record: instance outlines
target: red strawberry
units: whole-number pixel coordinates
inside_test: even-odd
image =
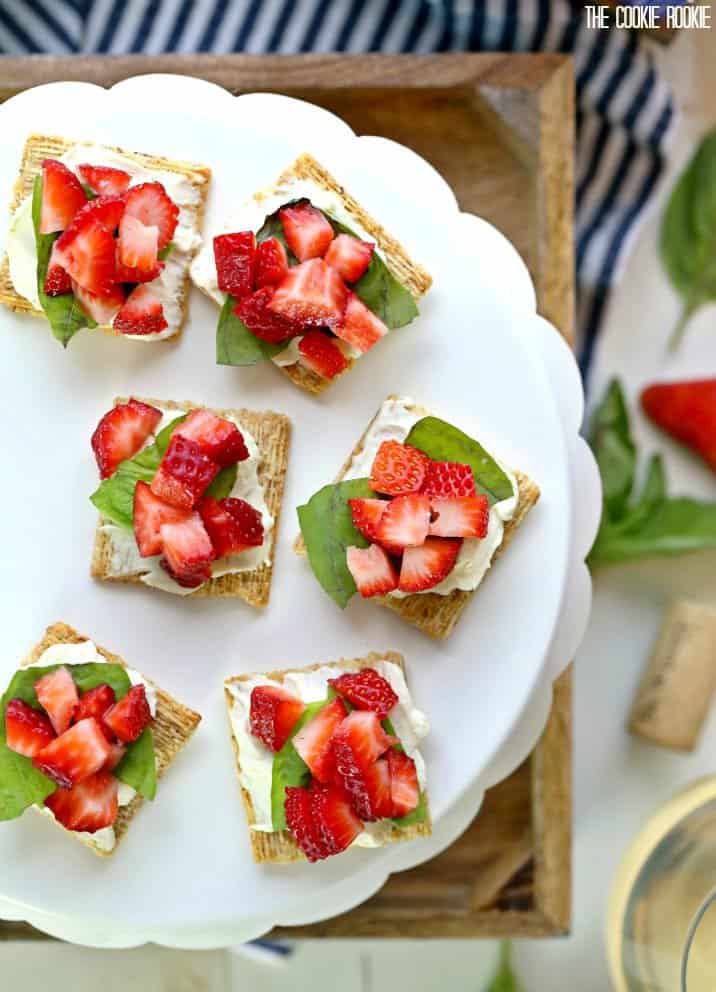
[[[370,485],[375,491],[389,495],[402,495],[419,492],[424,482],[428,460],[424,454],[417,449],[394,440],[382,441],[374,459],[370,476]]]
[[[35,691],[39,702],[47,714],[56,734],[61,735],[66,731],[73,719],[79,700],[77,689],[69,670],[63,666],[43,676],[34,686]]]
[[[145,226],[156,226],[158,230],[158,251],[163,250],[171,241],[178,223],[179,211],[177,207],[167,194],[162,184],[158,182],[146,182],[130,188],[125,195],[125,212],[141,221]]]
[[[430,524],[430,502],[428,497],[418,494],[396,496],[390,501],[378,527],[378,541],[391,551],[400,553],[404,548],[422,545],[427,536]]]
[[[268,305],[271,310],[286,318],[302,325],[335,327],[340,321],[345,309],[348,291],[338,273],[319,258],[313,258],[292,268],[276,288],[273,297]]]
[[[34,709],[20,699],[12,699],[7,703],[5,715],[6,743],[9,749],[28,758],[32,758],[55,738],[55,733],[49,720],[45,715]]]
[[[305,199],[295,204],[281,209],[279,215],[288,247],[294,256],[301,262],[323,256],[334,237],[333,229],[326,217]]]
[[[145,285],[139,285],[132,291],[114,319],[113,324],[114,329],[124,334],[139,335],[146,335],[158,333],[169,327],[164,315],[163,305],[157,296]]]
[[[253,334],[262,340],[275,344],[281,343],[301,333],[303,329],[302,325],[296,323],[273,312],[268,306],[274,294],[274,287],[266,286],[240,301],[233,311]]]
[[[484,538],[487,534],[489,519],[489,502],[485,495],[470,497],[430,498],[432,514],[429,533],[435,536],[469,538]]]
[[[107,711],[116,702],[115,691],[107,684],[101,684],[83,694],[78,703],[74,718],[75,722],[91,717],[98,721],[103,730],[106,730],[102,725],[102,718]]]
[[[310,791],[311,813],[319,835],[329,854],[333,855],[340,853],[348,847],[362,831],[363,826],[351,807],[349,799],[341,788],[335,785],[321,785],[315,782]]]
[[[151,434],[156,430],[162,418],[161,411],[149,405],[131,398],[127,403],[116,405],[101,418],[92,436],[91,445],[96,458],[101,477],[106,478],[112,475],[121,461],[133,457],[142,447]]]
[[[98,221],[111,232],[114,233],[118,227],[124,211],[124,201],[122,197],[114,196],[99,196],[85,204],[77,213],[62,237],[63,242],[70,239],[71,234],[81,228],[88,220],[93,219]]]
[[[391,782],[388,764],[386,758],[381,758],[371,765],[361,775],[356,775],[341,782],[347,793],[356,812],[362,820],[367,822],[376,821],[393,815],[393,806],[391,796]]]
[[[258,738],[272,751],[278,752],[287,741],[295,725],[305,710],[305,705],[301,700],[282,687],[270,685],[261,685],[253,688],[250,703],[250,725],[251,733]]]
[[[341,374],[348,366],[348,362],[343,353],[333,338],[317,329],[312,329],[300,339],[298,348],[303,364],[320,376],[327,379],[332,379]]]
[[[152,492],[161,499],[184,510],[192,510],[208,486],[219,471],[219,466],[203,453],[198,443],[175,432],[171,437],[170,443],[162,459],[151,484]]]
[[[654,423],[700,455],[712,469],[716,470],[716,378],[657,384],[645,388],[641,394],[641,403],[644,410]]]
[[[252,293],[254,286],[254,278],[256,262],[256,241],[253,231],[225,234],[214,237],[213,244],[218,286],[220,290],[240,300]]]
[[[33,757],[33,763],[43,774],[50,778],[62,788],[68,788],[92,775],[103,767],[110,753],[110,745],[97,720],[89,718],[76,723],[47,745]]]
[[[285,787],[284,811],[287,825],[301,851],[311,863],[321,860],[329,856],[331,852],[322,837],[318,826],[313,817],[311,799],[311,793],[308,789],[300,787]]]
[[[459,463],[428,461],[425,476],[421,491],[425,494],[433,497],[473,497],[477,495],[473,472],[469,465]]]
[[[392,744],[399,743],[397,739],[385,733],[376,712],[355,709],[343,720],[334,732],[331,745],[336,759],[336,771],[341,780],[347,780],[358,775],[362,775]]]
[[[71,280],[71,289],[75,297],[85,314],[94,320],[98,324],[106,326],[110,325],[125,301],[125,294],[121,285],[114,285],[107,294],[99,295],[83,288],[77,283]]]
[[[372,243],[366,242],[347,234],[338,234],[330,244],[325,255],[325,262],[337,270],[345,282],[354,283],[364,275],[370,264],[375,247]]]
[[[42,165],[42,189],[41,210],[39,230],[41,235],[61,231],[68,227],[77,211],[88,201],[77,177],[61,162],[51,159],[45,159]]]
[[[432,588],[441,582],[453,569],[462,544],[462,540],[444,538],[428,537],[423,546],[406,549],[403,555],[398,585],[398,589],[407,593],[416,593]]]
[[[145,226],[136,217],[126,214],[120,220],[117,247],[117,272],[119,281],[150,281],[158,276],[161,269],[158,259],[158,228],[154,226]]]
[[[99,195],[105,195],[120,196],[126,192],[131,178],[129,174],[123,170],[105,166],[93,166],[89,164],[79,164],[78,171],[83,182],[95,193]]]
[[[214,560],[215,556],[211,542],[199,514],[194,512],[186,521],[175,523],[165,523],[160,529],[160,538],[162,542],[164,555],[160,562],[179,585],[189,588],[193,588],[211,579],[210,563]]]
[[[70,276],[57,261],[57,257],[55,244],[53,244],[47,270],[43,289],[46,295],[51,296],[61,295],[72,291]]]
[[[402,817],[413,811],[418,806],[420,794],[415,761],[404,752],[396,750],[389,750],[387,757],[387,761],[390,774],[390,790],[392,805],[392,817]]]
[[[370,350],[388,331],[387,327],[363,302],[355,293],[349,293],[343,317],[333,328],[336,335],[346,342],[364,353]]]
[[[118,743],[110,742],[110,754],[102,770],[110,771],[114,770],[124,758],[126,751],[126,747]],[[106,733],[109,733],[108,728]]]
[[[377,499],[363,499],[356,498],[348,500],[354,525],[370,542],[377,542],[378,528],[383,515],[388,505],[388,501]]]
[[[349,701],[354,708],[374,711],[380,720],[385,718],[398,701],[398,697],[389,682],[374,669],[366,668],[356,672],[347,672],[334,679],[330,679],[329,683],[338,693]]]
[[[189,519],[189,512],[168,504],[153,493],[148,483],[139,480],[135,487],[133,505],[133,529],[139,552],[141,557],[149,557],[160,554],[163,548],[160,533],[161,527],[167,523],[178,523]]]
[[[204,454],[222,467],[232,465],[247,458],[249,453],[241,433],[233,422],[216,416],[208,410],[202,408],[193,410],[177,428],[176,433],[197,443]]]
[[[72,224],[57,240],[55,244],[57,261],[67,272],[73,281],[77,283],[84,289],[101,296],[110,294],[116,285],[115,242],[111,231],[95,216],[89,214],[81,220]]]
[[[146,697],[145,686],[141,683],[132,686],[125,696],[108,709],[103,716],[103,722],[120,742],[130,743],[138,739],[142,732],[151,723],[152,717]]]
[[[288,272],[288,264],[286,251],[283,244],[278,238],[272,237],[259,244],[257,248],[256,258],[255,285],[257,289],[279,283]]]
[[[244,500],[228,497],[218,502],[211,497],[205,496],[198,505],[198,509],[212,544],[216,558],[222,558],[228,555],[240,553],[250,547],[259,547],[263,543],[264,531],[261,514],[257,510]]]
[[[335,766],[334,758],[330,742],[334,731],[346,716],[347,711],[341,699],[335,699],[322,709],[303,727],[297,732],[293,739],[293,746],[309,768],[314,778],[325,783],[332,779]]]
[[[118,781],[109,771],[103,770],[77,783],[71,788],[59,788],[45,800],[45,804],[53,813],[57,821],[69,830],[92,833],[114,824],[118,811]]]
[[[358,591],[362,597],[367,598],[378,595],[384,595],[398,587],[398,575],[393,564],[383,548],[376,544],[372,544],[366,549],[355,547],[347,547],[346,552],[347,566],[354,580]]]

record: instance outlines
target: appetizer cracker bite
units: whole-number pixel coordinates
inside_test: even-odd
[[[414,706],[406,683],[404,658],[398,653],[385,652],[297,669],[232,677],[225,681],[225,694],[239,779],[248,820],[253,856],[257,863],[315,862],[340,853],[350,846],[374,847],[431,834],[431,824],[427,798],[425,766],[418,745],[430,730],[425,716]]]
[[[27,139],[11,206],[12,213],[0,275],[0,302],[14,310],[46,318],[55,337],[65,346],[79,329],[96,327],[140,341],[164,340],[179,334],[187,314],[190,262],[199,244],[203,211],[211,172],[206,166],[55,137],[33,134]]]
[[[29,806],[40,811],[102,857],[112,854],[144,800],[156,798],[157,782],[192,735],[202,718],[118,658],[61,622],[47,628],[44,638],[21,664],[0,702],[0,821],[18,818]]]
[[[217,363],[230,365],[250,365],[270,359],[299,387],[317,395],[390,331],[410,323],[418,314],[417,302],[429,289],[432,279],[405,251],[310,155],[304,154],[280,176],[274,187],[255,194],[228,223],[225,233],[204,244],[191,265],[193,282],[222,306],[217,331]]]

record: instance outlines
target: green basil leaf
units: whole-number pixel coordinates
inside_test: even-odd
[[[478,491],[486,495],[491,505],[514,495],[511,480],[489,454],[479,443],[452,425],[435,417],[429,416],[423,418],[415,424],[404,442],[421,450],[433,460],[457,462],[470,465],[472,469]]]
[[[427,801],[425,792],[421,790],[418,804],[414,810],[402,817],[398,818],[393,818],[392,823],[399,828],[405,828],[425,821],[427,817]]]
[[[287,828],[284,805],[285,801],[285,788],[290,787],[304,787],[308,785],[311,777],[310,770],[293,746],[292,740],[296,733],[301,729],[321,710],[335,698],[335,693],[329,693],[325,699],[309,704],[293,729],[289,738],[280,750],[274,756],[272,767],[271,804],[272,825],[274,830],[283,830]]]
[[[150,800],[155,798],[157,786],[156,761],[152,728],[147,726],[137,740],[128,745],[125,755],[115,771],[116,777],[126,784],[134,788],[137,793]]]
[[[609,385],[603,399],[594,412],[591,423],[590,443],[595,455],[602,480],[605,513],[608,520],[617,520],[625,511],[633,486],[636,461],[636,449],[631,436],[626,403],[620,383],[615,378]]]
[[[346,548],[352,546],[367,547],[369,542],[354,526],[348,500],[352,498],[373,498],[377,495],[371,489],[367,479],[355,479],[326,486],[311,497],[307,504],[298,507],[298,517],[309,560],[314,574],[323,588],[340,607],[344,608],[357,590],[346,561]]]
[[[511,965],[511,946],[509,941],[502,941],[500,948],[500,957],[497,972],[487,988],[484,992],[520,992],[520,987]]]
[[[81,183],[83,189],[88,200],[92,200],[97,198],[98,194],[93,191],[89,185],[85,183]]]
[[[601,528],[589,557],[590,563],[617,562],[638,558],[681,554],[708,548],[716,548],[716,503],[703,503],[687,498],[661,500],[643,522],[625,532],[607,526]]]
[[[221,365],[242,366],[254,365],[267,360],[285,349],[286,343],[272,344],[256,337],[233,311],[236,301],[228,295],[220,312],[216,338],[216,362]]]
[[[205,494],[219,501],[230,495],[235,483],[238,472],[238,465],[236,464],[222,468],[207,488]]]
[[[630,506],[625,514],[618,521],[611,523],[605,519],[602,524],[612,535],[633,532],[639,529],[649,518],[654,511],[666,497],[666,481],[662,457],[654,454],[650,459],[641,493],[636,503]]]
[[[157,256],[159,260],[166,260],[166,259],[174,247],[174,243],[170,241],[166,246],[159,251]]]
[[[271,238],[277,238],[286,250],[289,265],[293,266],[298,264],[298,260],[290,250],[286,241],[283,226],[277,211],[265,219],[264,223],[256,235],[257,245]],[[289,206],[288,202],[283,206]],[[297,201],[289,201],[292,203]]]

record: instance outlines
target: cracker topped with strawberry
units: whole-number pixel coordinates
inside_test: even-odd
[[[190,262],[199,245],[202,214],[211,173],[207,167],[102,146],[33,134],[26,142],[0,276],[0,301],[14,310],[45,316],[54,335],[65,347],[78,330],[98,327],[128,338],[144,341],[164,340],[178,335],[187,313]]]
[[[418,314],[417,303],[430,287],[432,279],[400,246],[310,155],[304,154],[281,176],[273,188],[255,194],[236,215],[226,230],[204,245],[192,264],[193,281],[222,307],[217,328],[217,363],[231,365],[251,365],[270,359],[297,385],[317,395],[394,329],[408,325]]]

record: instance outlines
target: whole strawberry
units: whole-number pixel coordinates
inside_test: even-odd
[[[646,387],[641,394],[641,403],[645,412],[654,423],[699,454],[712,469],[716,472],[716,378],[657,384]]]

